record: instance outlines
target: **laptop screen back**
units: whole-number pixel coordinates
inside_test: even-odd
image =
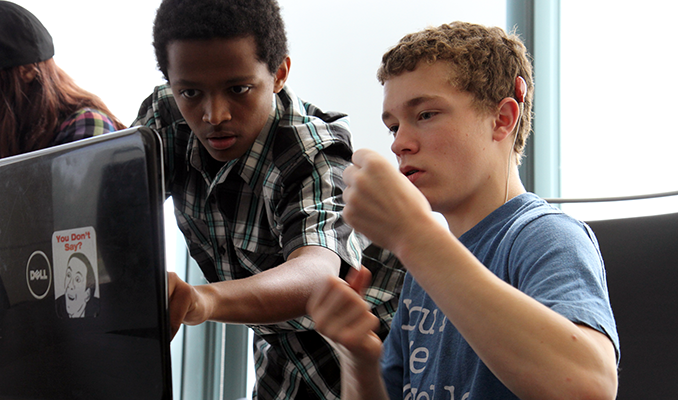
[[[159,137],[148,128],[132,128],[127,130],[0,160],[0,399],[119,399],[124,398],[171,399],[171,389],[166,277],[162,218],[163,185]]]

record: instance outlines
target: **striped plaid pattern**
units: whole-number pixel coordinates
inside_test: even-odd
[[[385,335],[396,307],[404,273],[400,264],[390,253],[369,244],[364,237],[353,232],[341,217],[343,185],[342,174],[352,154],[347,116],[336,113],[326,113],[299,99],[286,87],[276,95],[267,123],[251,148],[241,158],[227,162],[213,178],[207,173],[206,162],[207,152],[193,134],[178,110],[169,86],[163,85],[145,100],[133,125],[144,125],[159,131],[165,147],[166,187],[173,198],[178,224],[186,239],[191,254],[210,282],[244,278],[278,266],[297,248],[309,245],[324,246],[341,256],[345,271],[362,263],[373,272],[374,285],[368,289],[368,299],[382,323]],[[277,324],[250,326],[256,333],[257,384],[256,399],[289,398],[296,393],[301,383],[321,399],[338,398],[338,362],[331,347],[312,330],[314,322],[307,316]],[[307,343],[305,337],[316,338]]]
[[[270,335],[254,335],[254,358],[257,377],[256,386],[253,395],[254,399],[278,400],[289,399],[340,399],[341,382],[338,357],[328,343],[316,331],[307,331]],[[366,299],[372,306],[372,312],[380,319],[380,327],[377,334],[383,341],[389,331],[392,318],[396,310],[404,276],[404,272],[396,258],[390,252],[375,246],[371,245],[364,250],[362,262],[373,274],[372,282],[366,293]]]
[[[60,125],[59,130],[51,144],[51,146],[63,144],[106,133],[116,131],[114,124],[106,114],[98,110],[87,108],[83,108],[70,116]]]

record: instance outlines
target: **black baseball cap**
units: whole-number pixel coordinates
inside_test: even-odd
[[[48,60],[54,56],[54,48],[51,35],[39,20],[30,12],[17,4],[7,1],[0,1],[0,69],[4,69]]]

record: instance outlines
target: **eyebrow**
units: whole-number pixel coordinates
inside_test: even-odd
[[[253,76],[238,76],[240,77],[235,77],[224,81],[219,83],[219,85],[228,86],[234,85],[243,84],[242,82],[249,81],[253,81],[255,77]],[[181,79],[174,81],[173,85],[192,86],[200,86],[201,84],[200,82],[183,79]]]
[[[407,110],[415,107],[423,103],[440,98],[440,96],[428,95],[420,96],[411,99],[405,102],[404,106]],[[392,114],[385,110],[382,114],[382,120],[389,118]]]

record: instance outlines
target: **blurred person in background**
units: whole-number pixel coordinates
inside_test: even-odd
[[[7,1],[0,1],[0,158],[16,155],[126,128],[110,111],[99,97],[79,87],[54,61],[54,48],[52,37],[40,21],[30,12],[17,4]]]

